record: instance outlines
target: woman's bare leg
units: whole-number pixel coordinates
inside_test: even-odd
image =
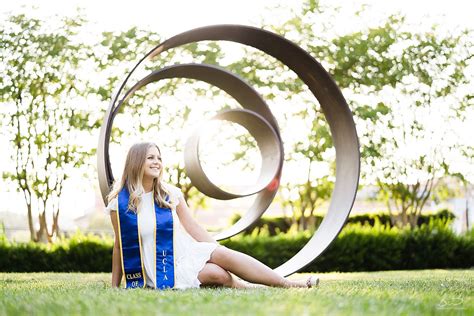
[[[307,287],[306,281],[291,281],[279,275],[270,268],[254,258],[240,252],[229,249],[223,246],[218,246],[211,255],[209,262],[214,263],[222,268],[231,272],[243,279],[249,282],[278,287]]]
[[[225,270],[221,267],[213,263],[206,263],[203,269],[198,273],[198,279],[203,286],[210,285],[221,285],[226,287],[237,288],[250,288],[255,287],[251,284],[249,284],[239,280],[232,276],[229,272]]]

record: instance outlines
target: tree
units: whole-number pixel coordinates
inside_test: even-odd
[[[89,124],[89,115],[85,108],[87,104],[84,98],[88,88],[87,71],[88,47],[77,40],[77,32],[83,22],[81,17],[53,19],[45,23],[39,20],[21,14],[12,16],[2,23],[0,33],[2,69],[2,75],[0,87],[0,101],[3,107],[2,120],[2,132],[9,139],[12,150],[10,155],[15,164],[13,171],[3,173],[3,177],[14,182],[23,194],[27,210],[31,241],[51,241],[59,232],[59,197],[62,191],[64,181],[73,169],[82,164],[84,157],[94,153],[92,149],[75,142],[82,129],[87,128]],[[39,229],[34,228],[33,214],[35,210],[38,215]],[[52,226],[48,226],[48,218],[52,218]]]
[[[301,36],[297,41],[304,43],[312,55],[323,63],[340,87],[354,112],[362,147],[362,178],[366,184],[377,184],[380,198],[386,202],[391,213],[393,222],[401,226],[409,225],[414,226],[438,179],[455,170],[450,156],[462,157],[466,160],[472,159],[472,143],[462,143],[457,135],[460,131],[456,128],[466,120],[466,109],[472,106],[472,93],[466,88],[472,83],[467,73],[473,54],[470,31],[440,35],[435,25],[428,31],[408,31],[403,16],[395,15],[390,17],[381,25],[340,35],[330,32],[332,22],[324,17],[337,15],[338,9],[321,6],[318,1],[308,1],[303,9],[303,14],[289,21],[281,28],[282,32]],[[318,26],[304,21],[323,21]],[[321,35],[317,30],[326,30],[330,36]],[[466,174],[472,174],[472,167],[461,171]],[[362,9],[358,14],[363,17]]]
[[[401,53],[392,57],[393,61],[384,69],[382,73],[393,73],[401,79],[393,80],[394,84],[386,84],[374,94],[382,103],[378,108],[391,109],[384,114],[373,116],[365,110],[366,117],[362,117],[370,130],[370,141],[363,146],[373,155],[366,157],[372,168],[370,172],[376,180],[380,196],[386,202],[394,225],[415,227],[419,216],[439,179],[449,174],[449,167],[453,162],[447,153],[461,151],[464,146],[456,136],[457,127],[464,119],[465,112],[463,108],[468,96],[462,92],[464,86],[470,81],[464,74],[468,65],[469,55],[464,38],[465,34],[444,36],[436,35],[436,31],[425,33],[409,33],[393,29],[397,24],[378,29],[378,36],[387,38],[384,42],[391,42],[387,47],[379,52],[379,56],[389,55],[396,47],[405,47]],[[365,108],[360,108],[359,114],[364,112]],[[465,175],[473,171],[465,170]],[[352,46],[354,42],[344,44]],[[365,133],[365,139],[369,138]]]
[[[330,198],[334,185],[335,164],[334,157],[334,149],[328,125],[320,111],[315,107],[309,107],[299,112],[293,119],[300,118],[300,124],[307,123],[309,128],[307,136],[296,142],[293,146],[288,163],[295,170],[299,170],[303,172],[302,176],[296,178],[290,178],[282,185],[282,205],[291,207],[293,224],[303,230],[310,229],[315,229],[315,213],[318,207]]]

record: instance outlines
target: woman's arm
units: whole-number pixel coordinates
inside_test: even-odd
[[[180,197],[178,205],[176,209],[179,219],[183,226],[190,235],[196,240],[201,242],[205,242],[218,243],[204,228],[202,228],[190,214],[189,208],[184,198]]]
[[[119,287],[121,282],[122,276],[123,275],[121,263],[121,254],[119,242],[119,237],[118,222],[117,218],[118,214],[117,211],[111,211],[110,214],[111,220],[113,227],[115,235],[115,239],[114,243],[112,259],[112,287]]]

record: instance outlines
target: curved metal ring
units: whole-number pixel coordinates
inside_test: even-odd
[[[359,144],[355,126],[351,112],[340,90],[324,68],[305,51],[295,44],[276,34],[253,27],[236,25],[218,25],[199,28],[178,34],[157,46],[141,59],[125,79],[111,103],[110,109],[114,108],[120,94],[131,75],[144,60],[151,58],[168,50],[185,44],[207,40],[217,41],[222,40],[235,42],[254,47],[278,59],[296,73],[301,80],[307,85],[320,104],[330,127],[336,152],[336,181],[328,212],[315,234],[301,250],[293,257],[274,271],[282,275],[289,275],[301,269],[310,263],[325,250],[338,234],[342,228],[355,200],[359,178],[360,162]],[[104,152],[105,144],[100,141],[98,153],[99,160],[109,153]],[[110,118],[106,117],[106,125]]]
[[[273,182],[279,173],[283,161],[281,141],[271,125],[262,117],[258,114],[252,111],[241,109],[235,110],[226,110],[219,113],[210,120],[224,120],[236,123],[245,128],[255,139],[260,150],[262,159],[261,164],[260,173],[256,184],[240,189],[235,189],[233,193],[222,189],[212,183],[205,173],[202,167],[199,156],[200,132],[201,127],[189,138],[185,146],[184,152],[186,173],[198,190],[208,196],[222,200],[227,200],[256,194],[263,190]]]
[[[230,95],[246,109],[261,116],[273,129],[278,139],[278,145],[281,156],[278,166],[278,170],[274,177],[273,182],[258,193],[253,203],[246,213],[232,226],[214,236],[218,240],[227,238],[237,234],[248,227],[259,219],[272,202],[277,190],[283,163],[283,147],[278,125],[271,112],[265,102],[258,93],[252,87],[235,75],[219,67],[201,64],[183,64],[167,67],[153,72],[135,84],[131,89],[126,92],[124,96],[116,107],[109,106],[102,127],[99,141],[98,162],[99,184],[104,201],[114,180],[110,165],[108,152],[110,135],[113,121],[118,112],[123,104],[139,89],[150,83],[158,81],[162,79],[179,78],[185,78],[201,80],[222,89]]]

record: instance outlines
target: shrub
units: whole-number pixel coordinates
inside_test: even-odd
[[[303,272],[354,271],[368,271],[410,269],[455,268],[469,268],[474,266],[474,232],[459,236],[453,233],[447,224],[447,220],[433,220],[414,229],[401,229],[382,224],[376,221],[373,226],[357,224],[346,225],[339,235],[322,255],[302,270]],[[246,235],[238,236],[222,242],[227,247],[241,251],[255,257],[273,268],[283,264],[301,249],[312,236],[307,232],[274,236],[256,236]]]
[[[112,247],[113,243],[110,238],[100,237],[89,235],[84,235],[79,232],[67,239],[63,239],[54,244],[47,245],[30,242],[28,243],[11,243],[0,238],[0,271],[7,272],[39,272],[43,271],[62,272],[106,272],[111,270]]]
[[[292,225],[292,218],[288,217],[262,217],[250,227],[243,231],[243,234],[248,234],[259,233],[262,231],[268,231],[271,236],[277,235],[280,233],[285,233],[289,231]],[[381,225],[393,227],[392,226],[389,213],[366,213],[368,214],[363,214],[351,216],[346,220],[346,225],[361,223],[359,224],[374,226],[376,222],[380,223]],[[442,209],[435,213],[430,213],[422,214],[418,219],[418,226],[429,223],[432,220],[451,221],[454,219],[455,215],[447,209]],[[320,215],[316,215],[314,218],[315,227],[318,227],[322,221],[324,217]],[[234,214],[229,222],[233,224],[238,221],[241,217],[239,214]],[[299,217],[295,220],[299,221]]]
[[[354,271],[365,271],[411,269],[456,268],[470,268],[474,266],[474,230],[459,236],[454,234],[447,224],[448,220],[432,220],[414,229],[401,229],[384,225],[376,220],[372,226],[359,223],[346,225],[338,236],[323,254],[301,271],[303,272]],[[90,235],[86,236],[79,233],[68,239],[63,239],[52,245],[29,243],[11,243],[0,237],[0,272],[36,272],[43,271],[66,272],[111,272],[111,264],[113,240]],[[268,231],[264,234],[240,235],[221,242],[225,246],[248,254],[274,268],[286,262],[302,248],[312,236],[311,232],[293,232],[271,236]]]

